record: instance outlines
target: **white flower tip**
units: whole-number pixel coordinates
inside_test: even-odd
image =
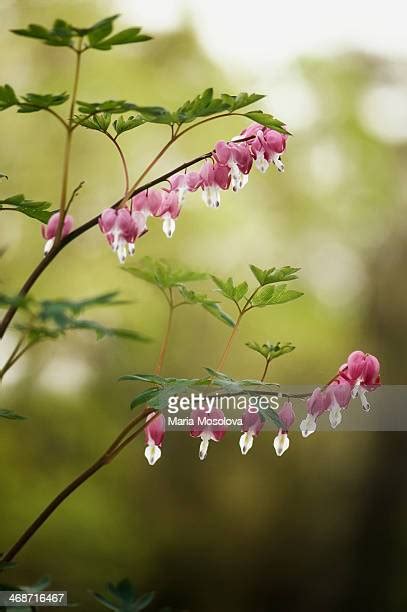
[[[248,432],[244,432],[240,438],[239,443],[241,451],[243,455],[246,455],[251,448],[252,448],[254,440],[254,435]]]
[[[165,218],[163,222],[163,231],[167,238],[171,238],[175,231],[175,220],[170,217],[169,218]]]
[[[52,238],[48,240],[47,240],[44,246],[44,256],[48,255],[48,254],[51,250],[53,246],[55,238]]]
[[[285,451],[288,450],[290,443],[288,436],[286,433],[280,433],[275,437],[274,442],[274,446],[277,456],[282,456]]]
[[[209,439],[205,437],[206,438],[202,439],[199,450],[199,459],[202,461],[206,458],[208,450],[209,444]]]
[[[151,465],[152,466],[160,459],[161,455],[161,451],[160,447],[154,444],[148,444],[146,447],[145,452],[145,456],[150,466]]]
[[[301,422],[300,427],[301,432],[303,437],[306,438],[316,431],[316,422],[314,418],[313,418],[311,414],[308,414],[306,418]]]
[[[338,426],[339,426],[342,420],[342,415],[340,411],[340,410],[336,412],[331,411],[329,415],[329,420],[332,428],[334,429]]]

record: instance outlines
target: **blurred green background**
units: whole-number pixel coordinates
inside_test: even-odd
[[[317,434],[305,441],[293,433],[290,451],[278,459],[272,446],[273,434],[260,436],[248,457],[240,456],[237,434],[230,434],[200,463],[197,441],[178,433],[166,436],[162,459],[153,469],[145,463],[141,439],[69,499],[23,551],[7,580],[26,585],[50,573],[53,588],[66,589],[85,611],[101,609],[88,594],[88,588],[101,590],[106,582],[128,576],[143,590],[158,590],[158,601],[180,610],[213,611],[323,610],[401,610],[406,608],[406,441],[404,433],[334,433]],[[199,270],[250,280],[249,262],[261,266],[300,265],[302,272],[296,287],[306,292],[301,301],[251,314],[244,322],[225,370],[236,377],[259,377],[262,361],[243,345],[248,340],[292,341],[297,351],[276,362],[271,378],[281,383],[321,383],[330,378],[352,350],[360,348],[381,358],[383,379],[388,385],[405,383],[406,305],[406,143],[397,131],[397,105],[386,105],[386,93],[406,102],[406,64],[350,51],[341,55],[298,58],[283,70],[260,75],[264,93],[271,94],[270,108],[294,132],[285,155],[286,172],[281,176],[272,167],[265,176],[253,171],[244,192],[223,194],[220,210],[206,209],[197,193],[189,197],[173,238],[167,241],[158,221],[137,246],[135,262],[145,255],[174,259]],[[123,273],[97,228],[67,247],[36,285],[33,296],[80,298],[117,289],[132,304],[94,314],[101,322],[135,329],[153,337],[156,342],[146,346],[79,333],[34,349],[4,380],[0,405],[31,417],[25,422],[0,422],[0,550],[5,550],[51,498],[102,451],[129,418],[128,404],[136,388],[115,382],[120,374],[153,370],[166,320],[166,307],[159,292]],[[187,20],[177,31],[162,33],[149,43],[119,47],[108,53],[86,53],[78,98],[88,101],[116,98],[173,108],[209,86],[232,93],[251,90],[256,74],[237,70],[225,72],[206,56]],[[17,92],[57,93],[71,88],[73,54],[9,34],[7,30],[34,22],[49,25],[57,16],[84,27],[117,11],[117,2],[16,1],[2,2],[1,38],[2,81],[14,85]],[[0,170],[10,177],[0,187],[4,196],[22,192],[32,199],[59,200],[63,130],[48,114],[18,115],[11,109],[0,116]],[[122,171],[114,147],[100,133],[77,130],[70,186],[87,181],[72,210],[78,225],[118,198],[122,191]],[[227,338],[228,328],[195,307],[177,316],[163,372],[177,376],[199,376],[206,365],[215,366]],[[43,242],[37,223],[15,213],[2,213],[0,221],[0,291],[13,294],[42,255]],[[225,119],[197,129],[171,149],[151,177],[209,149],[217,139],[230,138],[246,126],[244,119]],[[146,125],[122,138],[133,177],[143,169],[168,136],[166,126]],[[3,361],[16,339],[12,330],[1,344]]]

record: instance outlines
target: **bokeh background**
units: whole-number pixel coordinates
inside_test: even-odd
[[[306,292],[303,300],[247,316],[225,369],[234,376],[259,377],[261,360],[244,346],[247,340],[293,341],[297,351],[277,361],[271,376],[280,383],[321,383],[328,379],[351,351],[357,348],[379,355],[386,384],[405,384],[406,270],[407,44],[402,30],[406,12],[402,3],[268,3],[195,2],[2,0],[1,36],[2,82],[10,82],[18,93],[69,91],[74,59],[68,51],[14,36],[7,31],[32,22],[50,24],[56,16],[83,26],[120,11],[119,26],[141,25],[156,38],[149,43],[119,47],[108,53],[90,52],[85,56],[79,98],[90,101],[113,98],[174,107],[211,85],[218,92],[258,91],[269,95],[263,107],[286,121],[294,135],[285,154],[286,172],[281,176],[272,167],[264,177],[253,171],[247,188],[237,195],[225,193],[220,210],[205,209],[197,193],[189,198],[172,240],[166,240],[158,223],[138,245],[135,261],[146,255],[173,259],[196,269],[250,280],[248,264],[302,267],[297,287]],[[318,434],[305,441],[293,433],[290,451],[280,459],[274,455],[271,433],[260,436],[248,457],[240,456],[236,434],[230,434],[200,463],[196,441],[179,432],[167,437],[161,461],[152,469],[146,464],[140,440],[69,499],[23,551],[7,580],[27,585],[50,573],[54,589],[64,589],[89,612],[101,608],[87,592],[128,575],[143,590],[158,590],[158,603],[193,611],[354,610],[404,610],[407,604],[406,439],[405,433],[333,433]],[[109,338],[97,343],[91,334],[76,334],[36,348],[3,380],[0,405],[30,417],[25,422],[0,421],[0,550],[6,549],[52,496],[101,452],[129,417],[128,404],[136,388],[115,381],[122,374],[153,369],[165,323],[166,307],[158,292],[124,273],[96,228],[69,246],[34,287],[34,296],[80,298],[117,289],[132,304],[94,313],[100,321],[138,330],[156,339],[149,346]],[[10,177],[0,185],[3,195],[23,192],[30,198],[57,202],[61,175],[62,129],[48,114],[18,115],[12,109],[0,115],[0,170]],[[86,181],[73,210],[78,224],[118,198],[123,188],[121,166],[111,143],[98,133],[77,130],[70,186]],[[178,376],[200,375],[204,365],[216,365],[229,330],[197,308],[190,308],[176,319],[164,372]],[[37,223],[15,213],[2,213],[0,229],[0,290],[13,294],[40,257],[43,243]],[[151,176],[209,149],[218,138],[230,138],[244,127],[244,120],[226,119],[197,129],[171,149]],[[138,175],[168,136],[167,127],[146,125],[121,139],[134,177]],[[3,361],[17,338],[12,330],[1,344]]]

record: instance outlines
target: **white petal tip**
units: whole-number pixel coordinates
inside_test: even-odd
[[[160,459],[161,455],[161,450],[157,445],[153,444],[148,444],[145,450],[145,456],[150,466],[152,466]]]
[[[278,435],[277,435],[274,440],[274,448],[276,453],[279,457],[281,456],[288,450],[290,443],[289,439],[287,434],[282,433]]]
[[[253,445],[253,434],[252,434],[248,432],[244,432],[240,438],[239,443],[240,448],[243,455],[246,455],[252,447]]]

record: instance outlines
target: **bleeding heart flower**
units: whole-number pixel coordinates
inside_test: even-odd
[[[380,384],[380,362],[376,357],[358,350],[350,354],[345,365],[341,367],[339,374],[352,385],[352,398],[359,396],[364,410],[369,411],[370,405],[366,397],[366,392],[375,390]]]
[[[50,217],[46,226],[42,225],[41,228],[42,235],[46,242],[44,248],[44,255],[48,254],[52,248],[54,243],[57,232],[58,227],[60,218],[60,213],[56,212]],[[70,233],[73,227],[74,221],[73,217],[70,215],[66,215],[64,219],[61,235],[61,238],[64,237]]]
[[[225,418],[222,411],[218,409],[212,409],[209,411],[198,410],[194,415],[194,426],[190,433],[192,437],[201,437],[201,442],[199,450],[199,458],[203,461],[206,457],[210,441],[218,442],[223,438],[226,432]]]
[[[151,413],[146,420],[146,427],[144,428],[146,445],[145,452],[145,457],[150,465],[154,465],[161,457],[161,448],[165,432],[165,417],[161,414]]]
[[[352,386],[347,382],[339,377],[329,385],[326,391],[330,398],[330,402],[328,407],[329,415],[329,420],[332,428],[336,428],[342,421],[342,410],[346,409],[348,406],[352,396]]]
[[[313,392],[311,396],[307,401],[307,415],[300,425],[300,429],[304,438],[305,438],[315,432],[316,428],[316,421],[318,417],[328,409],[331,400],[330,395],[323,391],[318,386]]]
[[[278,415],[283,427],[279,429],[278,434],[274,440],[274,446],[277,456],[281,456],[289,447],[290,442],[288,436],[288,430],[293,424],[295,420],[295,413],[293,409],[292,403],[290,401],[286,401],[278,412]]]
[[[228,189],[230,182],[229,168],[218,163],[213,163],[210,161],[206,161],[200,171],[201,185],[203,192],[202,196],[205,203],[208,207],[217,208],[220,204],[220,189],[224,190]]]
[[[250,407],[242,414],[242,426],[241,431],[243,432],[240,438],[239,443],[242,454],[246,455],[253,445],[254,439],[260,432],[264,425],[264,419],[259,415],[258,408]]]
[[[115,209],[109,208],[104,210],[99,218],[99,226],[102,232],[106,237],[113,250],[117,253],[120,263],[124,263],[127,256],[127,250],[130,255],[134,254],[134,245],[136,238],[142,234],[145,230],[145,220],[143,214],[131,214],[128,208]]]

